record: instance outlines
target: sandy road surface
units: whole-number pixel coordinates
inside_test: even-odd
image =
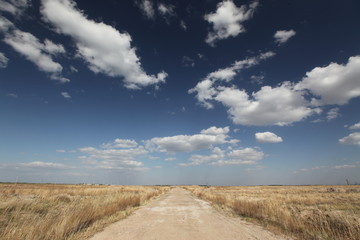
[[[127,218],[111,225],[102,232],[96,234],[89,240],[182,240],[218,240],[222,239],[227,240],[237,240],[235,239],[248,240],[258,239],[261,240],[278,240],[291,239],[275,235],[267,231],[256,225],[240,220],[239,218],[226,216],[211,207],[208,203],[193,196],[187,191],[183,189],[177,188],[172,190],[158,199],[140,208]]]

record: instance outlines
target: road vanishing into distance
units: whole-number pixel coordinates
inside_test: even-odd
[[[222,213],[215,209],[207,202],[194,197],[190,192],[180,188],[175,188],[162,196],[146,205],[141,207],[128,217],[109,226],[102,231],[93,236],[90,240],[171,240],[235,240],[239,239],[244,240],[286,240],[292,239],[285,237],[276,235],[255,224],[243,221],[238,217],[232,217],[227,214]]]

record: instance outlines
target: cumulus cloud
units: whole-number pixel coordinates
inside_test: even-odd
[[[255,1],[248,6],[244,5],[240,7],[236,6],[233,1],[229,0],[225,0],[219,3],[218,3],[216,11],[205,15],[204,19],[212,25],[212,31],[208,33],[205,41],[210,45],[214,46],[217,41],[231,37],[234,37],[241,33],[245,32],[245,29],[242,23],[252,18],[254,12],[258,5],[258,1]]]
[[[184,163],[180,163],[179,166],[185,167],[201,165],[207,163],[214,163],[222,160],[225,156],[225,155],[224,151],[219,148],[215,147],[212,151],[212,154],[208,155],[201,155],[199,154],[193,155],[189,158],[190,162]]]
[[[275,35],[274,33],[275,42],[279,44],[280,45],[285,43],[292,37],[296,35],[296,32],[293,30],[278,30],[280,31],[276,31]]]
[[[80,148],[78,151],[88,155],[82,157],[82,160],[87,161],[92,161],[96,164],[98,168],[109,169],[131,169],[144,166],[142,162],[136,160],[136,157],[144,155],[149,152],[141,146],[136,148],[116,149],[99,149],[91,147]]]
[[[24,32],[18,29],[13,30],[5,35],[4,42],[11,46],[13,49],[22,55],[27,59],[33,63],[42,71],[50,74],[50,78],[58,81],[62,83],[69,82],[70,80],[62,76],[61,72],[63,68],[59,63],[54,61],[51,55],[55,55],[61,52],[60,47],[64,48],[59,44],[57,45],[46,38],[45,43],[41,43],[39,39],[32,34],[27,32]]]
[[[186,167],[192,166],[196,166],[204,164],[216,166],[239,165],[253,165],[257,163],[264,158],[265,154],[261,150],[253,148],[248,148],[238,149],[230,150],[232,149],[223,150],[217,147],[214,147],[210,155],[203,155],[197,154],[193,155],[189,158],[189,162],[179,164],[179,166]]]
[[[349,58],[348,62],[344,64],[331,63],[327,66],[323,67],[317,67],[306,73],[306,76],[296,86],[297,89],[306,90],[315,96],[312,100],[313,105],[319,106],[326,105],[343,105],[349,102],[353,98],[360,96],[360,56],[354,56]]]
[[[75,1],[70,0],[42,0],[41,12],[44,20],[55,26],[57,32],[72,37],[76,44],[78,57],[82,58],[87,64],[90,70],[96,73],[102,73],[111,77],[123,77],[125,87],[131,89],[139,89],[150,85],[154,85],[164,83],[168,73],[163,71],[156,75],[147,75],[141,66],[140,60],[135,52],[135,48],[131,47],[131,37],[127,32],[122,33],[111,26],[101,22],[99,23],[89,19],[85,16],[83,12],[77,9]]]
[[[150,0],[144,0],[137,2],[137,6],[139,7],[143,14],[145,16],[149,19],[154,19],[155,17],[155,12],[153,2]]]
[[[201,131],[200,134],[190,135],[178,135],[174,136],[157,138],[153,138],[147,141],[148,148],[158,151],[171,153],[186,152],[190,152],[199,150],[204,149],[208,149],[213,146],[228,143],[229,136],[227,134],[229,131],[229,127],[221,128],[212,127]]]
[[[275,134],[271,132],[258,132],[260,133],[256,133],[255,136],[256,140],[261,143],[276,143],[283,142],[283,139]]]
[[[137,142],[133,140],[129,139],[115,139],[114,141],[109,143],[103,144],[100,146],[103,148],[134,148],[138,146]]]
[[[210,109],[214,107],[213,103],[218,102],[228,108],[228,113],[230,117],[235,124],[260,126],[269,125],[277,125],[282,126],[289,125],[295,122],[301,121],[313,115],[321,113],[325,105],[342,105],[347,103],[353,98],[360,96],[360,56],[350,57],[348,63],[344,65],[333,63],[325,67],[318,67],[308,72],[304,78],[298,83],[288,82],[284,82],[275,87],[269,86],[262,86],[261,89],[250,94],[244,90],[229,84],[242,69],[251,67],[258,64],[260,60],[266,59],[274,55],[271,51],[258,56],[235,62],[232,66],[218,70],[209,74],[206,78],[202,80],[193,88],[188,91],[190,93],[196,93],[196,97],[199,103],[206,108]],[[326,118],[330,120],[340,116],[338,107],[334,107],[328,111]]]
[[[244,60],[235,61],[230,67],[222,68],[208,74],[205,79],[201,81],[193,88],[188,91],[188,93],[196,93],[196,97],[200,104],[204,106],[205,108],[209,109],[213,108],[213,104],[210,101],[214,100],[216,96],[223,90],[222,86],[218,87],[216,86],[218,83],[229,82],[233,80],[234,78],[241,70],[249,68],[258,64],[263,60],[265,60],[275,55],[274,52],[269,51],[254,57],[244,59]]]
[[[1,51],[0,54],[0,68],[6,68],[9,60]]]
[[[356,145],[360,147],[360,132],[354,132],[356,133],[352,133],[347,136],[343,138],[339,139],[339,141],[341,144]]]
[[[349,127],[349,129],[353,130],[360,129],[360,122],[358,123],[357,123]]]
[[[246,148],[242,149],[239,149],[233,150],[227,154],[227,159],[219,160],[215,162],[209,163],[212,165],[222,166],[231,165],[250,165],[255,164],[259,161],[263,159],[265,155],[263,152],[254,148]]]
[[[281,85],[273,88],[269,86],[262,87],[259,91],[254,93],[250,96],[243,90],[232,87],[224,87],[220,89],[220,91],[215,98],[216,101],[221,102],[224,106],[228,107],[228,112],[234,123],[242,125],[253,125],[257,126],[268,125],[275,125],[282,126],[291,124],[291,123],[299,121],[315,113],[316,111],[306,106],[305,100],[300,92],[294,91],[292,83],[286,82]]]

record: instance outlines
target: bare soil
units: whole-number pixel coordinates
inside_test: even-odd
[[[234,240],[238,239],[245,240],[263,239],[270,240],[289,240],[292,238],[276,235],[255,224],[243,221],[238,217],[232,217],[227,214],[222,213],[215,209],[207,202],[194,197],[190,192],[180,188],[176,188],[161,197],[140,208],[127,218],[111,225],[95,235],[89,240],[115,240],[119,239],[124,240],[170,240],[186,240],[190,239],[213,240],[217,240],[221,239],[228,240]]]

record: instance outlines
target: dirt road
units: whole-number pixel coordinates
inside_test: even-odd
[[[275,235],[267,231],[256,225],[243,221],[236,217],[230,217],[222,214],[211,207],[208,203],[193,196],[187,191],[183,189],[177,188],[172,190],[158,199],[140,208],[132,215],[125,219],[111,225],[102,232],[96,234],[89,240],[155,240],[195,240],[199,239],[204,240],[234,240],[238,239],[245,240],[252,240],[256,239],[267,240],[280,240],[291,239]]]

